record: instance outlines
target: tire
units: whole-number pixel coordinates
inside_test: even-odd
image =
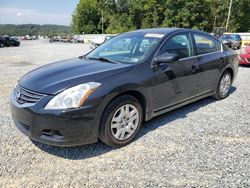
[[[102,115],[99,132],[99,139],[107,145],[115,148],[124,146],[130,143],[136,136],[141,126],[143,118],[143,111],[140,103],[137,99],[132,96],[128,95],[123,95],[116,98],[108,104]],[[127,109],[129,113],[125,112]],[[122,115],[125,114],[126,118]]]
[[[232,85],[232,75],[229,71],[225,71],[222,75],[219,82],[216,93],[213,97],[214,98],[218,100],[224,99],[224,98],[228,97],[230,89]]]

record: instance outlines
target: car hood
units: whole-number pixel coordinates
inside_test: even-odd
[[[48,94],[56,94],[66,89],[76,85],[88,82],[100,81],[108,77],[128,71],[132,65],[126,64],[114,64],[105,62],[101,62],[96,60],[87,60],[79,58],[72,59],[61,61],[43,66],[32,71],[23,76],[19,81],[19,84],[26,89],[41,93]]]

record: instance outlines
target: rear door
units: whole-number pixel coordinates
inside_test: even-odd
[[[162,64],[155,68],[156,83],[152,91],[152,95],[153,107],[156,111],[184,101],[197,95],[198,89],[198,76],[197,78],[198,63],[196,57],[193,56],[193,49],[191,39],[191,35],[187,32],[179,33],[174,35],[165,41],[159,50],[156,56],[166,53],[173,53],[177,54],[179,59],[170,63],[166,63]]]
[[[217,87],[218,82],[220,74],[220,70],[225,66],[225,56],[223,52],[221,42],[208,35],[203,34],[199,33],[193,33],[194,52],[195,52],[199,66],[198,78],[199,80],[199,94],[204,94],[215,90]]]

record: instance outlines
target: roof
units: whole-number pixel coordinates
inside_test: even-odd
[[[195,29],[181,28],[169,28],[165,27],[167,28],[155,28],[143,29],[132,31],[125,33],[123,34],[146,34],[150,33],[155,34],[162,34],[166,36],[166,35],[176,32],[181,31],[188,32],[193,31],[191,32],[199,33],[205,35],[206,35],[213,38],[217,40],[219,40],[219,39],[206,32],[199,30]]]
[[[147,29],[142,29],[129,32],[127,33],[153,33],[166,34],[170,33],[174,31],[183,30],[183,28],[151,28]]]

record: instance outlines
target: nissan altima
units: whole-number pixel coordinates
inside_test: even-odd
[[[11,94],[11,112],[17,128],[32,140],[56,146],[72,146],[93,143],[99,140],[112,147],[121,147],[131,142],[136,136],[143,122],[149,120],[154,117],[203,98],[212,96],[216,99],[225,99],[230,93],[230,88],[238,72],[238,54],[227,47],[218,39],[205,32],[189,29],[166,28],[139,30],[121,34],[109,40],[84,56],[49,64],[29,72],[18,81]]]

